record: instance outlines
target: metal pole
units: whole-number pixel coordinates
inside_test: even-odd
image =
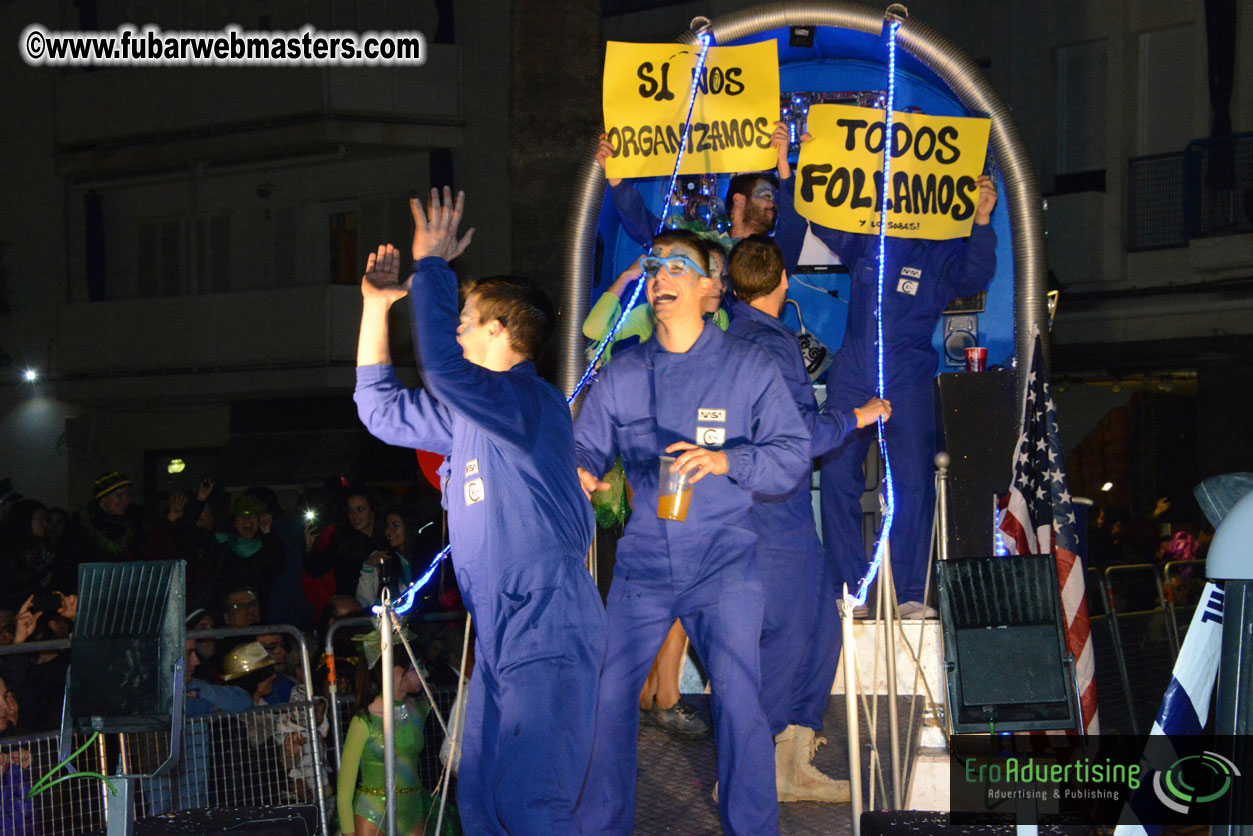
[[[1158,601],[1163,617],[1167,619],[1173,624],[1173,613],[1167,606],[1165,589],[1162,578],[1156,569],[1153,569],[1152,574],[1158,594]],[[1176,658],[1179,653],[1179,643],[1177,634],[1175,631],[1168,629],[1167,634],[1171,647],[1171,654],[1172,658]]]
[[[400,620],[393,610],[389,610],[385,612],[391,621],[395,635],[399,637],[401,643],[405,650],[426,697],[430,705],[431,714],[436,718],[445,735],[449,734],[448,726],[439,709],[437,702],[419,663],[403,632]]]
[[[136,781],[129,776],[130,770],[128,741],[126,734],[118,734],[119,748],[116,776],[113,782],[118,791],[116,795],[106,793],[106,836],[132,836],[134,829],[134,794]]]
[[[466,683],[466,671],[470,642],[472,616],[467,611],[465,630],[463,640],[463,654],[459,671],[458,691],[454,703],[456,714],[453,725],[453,731],[445,777],[442,781],[440,800],[435,836],[440,836],[443,832],[442,826],[450,781],[448,777],[454,771],[454,767],[458,762],[461,735],[465,725],[465,707],[461,703],[461,695]]]
[[[941,451],[936,454],[933,461],[937,470],[937,479],[938,535],[937,539],[939,560],[949,560],[948,489],[948,477],[947,472],[951,462],[948,452]]]
[[[860,818],[862,810],[862,784],[855,671],[856,657],[852,606],[848,603],[849,593],[846,583],[843,588],[843,597],[840,602],[841,616],[841,626],[843,634],[843,653],[845,700],[847,723],[847,746],[849,763],[851,831],[853,836],[860,836]]]
[[[892,809],[904,809],[902,797],[902,774],[900,752],[899,714],[897,700],[896,644],[899,615],[891,567],[890,542],[886,542],[884,546],[881,582],[884,603],[888,605],[883,609],[886,658],[886,683],[889,724],[889,740],[893,785]]]
[[[369,617],[361,616],[338,619],[328,628],[324,648],[324,654],[328,667],[328,688],[331,735],[335,760],[335,767],[338,771],[342,761],[342,743],[340,737],[340,715],[338,703],[338,675],[334,667],[334,637],[337,630],[350,626],[371,626],[375,621]]]
[[[397,831],[396,814],[396,801],[397,793],[395,768],[395,694],[392,628],[389,617],[390,597],[389,592],[385,586],[381,596],[382,611],[378,619],[381,653],[379,663],[382,667],[382,688],[384,771],[385,811],[385,831],[388,836],[396,836]]]
[[[133,836],[134,830],[134,812],[135,790],[137,779],[119,776],[114,778],[113,783],[117,790],[117,795],[110,794],[106,787],[106,817],[107,821],[106,836]]]
[[[323,754],[323,746],[320,739],[316,714],[316,695],[313,689],[311,659],[307,642],[302,632],[291,626],[286,626],[283,631],[295,637],[302,659],[302,677],[308,703],[306,710],[310,738],[308,743],[312,748],[312,755],[316,790],[318,797],[318,812],[322,833],[329,833],[327,809],[326,777],[324,773]],[[331,735],[335,740],[337,750],[339,744],[338,727],[332,724]],[[332,689],[330,705],[334,705],[334,693]]]
[[[921,747],[921,735],[916,735],[914,719],[920,681],[923,685],[926,699],[932,705],[936,704],[923,675],[923,660],[926,637],[926,619],[919,619],[919,633],[917,653],[915,655],[902,625],[900,629],[906,647],[915,666],[915,673],[912,691],[903,763],[908,764],[918,753]],[[933,511],[928,550],[928,562],[927,579],[924,586],[923,603],[928,600],[931,589],[932,573],[937,546],[938,507],[939,499],[939,479],[937,473],[936,484],[936,507]],[[905,780],[904,797],[908,802],[913,783],[917,770],[910,770]],[[942,662],[939,669],[943,670]]]
[[[1112,644],[1129,715],[1129,719],[1133,735],[1138,735],[1138,721],[1136,715],[1136,708],[1131,696],[1131,686],[1121,640],[1121,633],[1118,622],[1118,615],[1116,607],[1112,601],[1109,585],[1109,572],[1113,567],[1108,567],[1105,574],[1100,576],[1101,584],[1101,596],[1110,627]]]

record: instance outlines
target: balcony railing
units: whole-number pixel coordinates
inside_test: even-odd
[[[1128,166],[1128,203],[1126,244],[1128,251],[1142,251],[1186,246],[1193,239],[1253,232],[1250,210],[1253,198],[1253,132],[1222,139],[1195,140],[1182,152],[1130,159]]]

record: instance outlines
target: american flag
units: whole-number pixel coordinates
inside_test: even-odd
[[[1058,431],[1056,405],[1052,398],[1043,359],[1038,329],[1033,337],[1034,349],[1023,403],[1021,431],[1013,464],[1013,480],[1008,492],[998,498],[998,524],[1006,549],[1012,554],[1053,554],[1057,567],[1068,648],[1076,660],[1076,673],[1084,729],[1087,734],[1099,734],[1099,728],[1093,645],[1091,638],[1083,566],[1078,557],[1077,525],[1064,467],[1064,459]]]

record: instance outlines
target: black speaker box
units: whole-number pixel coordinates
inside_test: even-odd
[[[80,564],[79,571],[79,604],[69,674],[70,708],[72,721],[80,731],[116,732],[169,730],[173,701],[182,697],[176,692],[174,670],[184,657],[185,561],[176,560]]]
[[[1011,555],[973,558],[953,558],[937,563],[938,588],[951,726],[954,733],[987,733],[993,723],[996,731],[1029,731],[1077,728],[1078,704],[1074,686],[1073,659],[1067,651],[1055,560],[1051,555]]]
[[[993,551],[994,496],[1008,490],[1012,477],[1013,458],[1019,433],[1019,403],[1015,371],[1011,369],[972,373],[941,374],[937,377],[938,447],[950,455],[948,529],[950,553],[954,557],[984,555]]]

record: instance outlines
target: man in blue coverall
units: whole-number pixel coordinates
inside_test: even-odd
[[[585,492],[602,486],[596,475],[606,473],[620,454],[635,495],[635,511],[620,542],[607,606],[609,649],[601,679],[592,762],[578,808],[584,835],[632,833],[637,766],[638,694],[654,655],[674,618],[680,618],[710,677],[712,710],[718,754],[719,810],[724,832],[744,836],[778,833],[771,736],[759,699],[759,651],[763,589],[753,556],[756,537],[747,522],[753,492],[786,493],[810,470],[809,435],[775,367],[759,347],[727,335],[701,317],[701,301],[711,287],[706,246],[692,233],[673,231],[657,236],[645,264],[647,297],[657,320],[653,339],[616,354],[591,389],[575,424],[576,457]],[[690,475],[692,496],[684,522],[658,518],[659,455],[677,454],[672,470]]]
[[[939,241],[890,237],[886,238],[883,311],[885,394],[894,405],[893,420],[884,427],[894,480],[895,512],[890,538],[892,571],[902,617],[920,618],[936,614],[923,600],[927,577],[934,498],[933,459],[937,447],[932,379],[939,363],[930,338],[950,301],[984,290],[996,270],[996,235],[989,221],[996,202],[995,183],[987,175],[977,178],[978,194],[970,238]],[[876,305],[877,299],[878,236],[836,231],[811,222],[810,229],[850,271],[850,295],[846,332],[827,379],[833,410],[846,409],[876,394],[878,373]],[[865,489],[864,460],[876,430],[870,426],[852,432],[847,442],[820,459],[823,545],[843,567],[842,576],[856,584],[868,565],[863,543],[861,499]],[[779,156],[780,190],[793,190],[792,172],[785,156]]]
[[[456,238],[464,201],[445,188],[442,203],[434,189],[427,214],[416,200],[411,202],[416,228],[413,245],[415,276],[405,285],[398,284],[398,253],[388,245],[370,257],[362,287],[364,299],[355,397],[361,419],[375,436],[391,444],[426,449],[448,456],[443,495],[459,589],[476,627],[476,666],[470,685],[459,773],[458,804],[466,834],[578,834],[573,812],[591,752],[597,681],[605,650],[605,611],[584,563],[594,519],[576,474],[570,412],[559,390],[538,377],[532,361],[553,331],[554,315],[550,299],[526,279],[487,279],[471,288],[458,320],[457,278],[446,263],[463,251],[471,236]],[[404,389],[393,374],[388,344],[387,309],[408,292],[413,297],[412,316],[426,389]]]
[[[748,518],[758,537],[757,554],[765,595],[761,650],[762,707],[775,740],[776,787],[779,801],[821,801],[839,803],[849,801],[849,782],[832,780],[811,765],[815,750],[826,741],[814,733],[821,729],[843,642],[836,604],[843,579],[825,557],[817,535],[810,494],[810,470],[788,491],[777,495],[756,495]],[[849,432],[891,415],[891,404],[874,396],[858,408],[832,412],[819,411],[796,336],[779,320],[788,287],[782,251],[774,239],[756,234],[740,241],[730,255],[729,268],[736,297],[728,332],[763,347],[780,371],[791,397],[812,436],[810,455],[816,458],[839,446]]]

